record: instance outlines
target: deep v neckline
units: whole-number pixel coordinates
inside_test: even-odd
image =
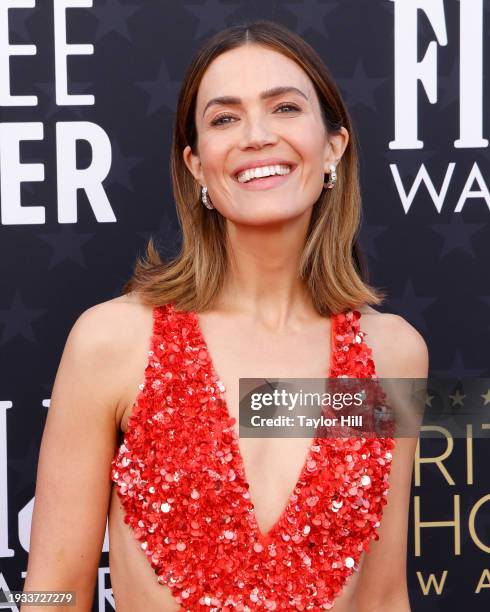
[[[297,479],[291,491],[279,516],[270,528],[265,533],[258,524],[254,501],[249,497],[251,523],[256,533],[256,539],[264,544],[270,543],[273,539],[275,532],[279,529],[292,504],[295,491],[305,479],[308,473],[307,468],[314,448],[318,444],[319,438],[315,435],[310,442]],[[193,311],[187,311],[193,320],[198,341],[207,353],[209,374],[214,378],[223,382],[217,371],[200,323],[198,314]],[[236,443],[234,457],[241,477],[246,488],[250,492],[250,485],[245,468],[245,464],[239,443],[239,435],[233,425],[232,433]],[[335,337],[336,315],[330,315],[330,336],[329,363],[325,371],[327,377],[332,379],[335,359]],[[222,404],[227,422],[231,419],[236,422],[235,418],[231,415],[226,397],[226,389],[223,383],[224,390],[220,393]]]
[[[368,436],[357,430],[345,436],[343,427],[329,439],[323,437],[324,427],[320,426],[296,454],[294,470],[310,444],[293,495],[288,480],[283,489],[285,508],[267,534],[259,531],[247,487],[247,481],[236,433],[229,412],[222,399],[202,334],[187,310],[179,310],[171,301],[154,308],[154,324],[144,378],[122,442],[111,462],[111,478],[116,484],[126,523],[158,578],[158,584],[167,585],[182,610],[242,608],[277,610],[332,608],[352,574],[360,569],[360,562],[373,540],[378,540],[384,505],[388,503],[389,479],[396,439],[391,435],[379,437],[375,429],[375,415],[368,417]],[[374,360],[359,323],[361,312],[352,310],[331,315],[330,374],[334,388],[339,378],[377,378]],[[380,400],[391,414],[389,402],[380,388]],[[329,328],[325,329],[320,342],[327,344]],[[265,486],[257,499],[268,499]],[[315,457],[310,463],[305,470],[306,457]],[[274,518],[269,510],[264,519]]]

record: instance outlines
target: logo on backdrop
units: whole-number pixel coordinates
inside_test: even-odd
[[[61,121],[56,123],[56,170],[57,192],[57,219],[59,223],[77,223],[77,189],[85,192],[96,219],[99,223],[115,222],[116,218],[102,183],[111,169],[112,153],[110,139],[102,126],[86,121]],[[1,122],[0,130],[1,224],[6,225],[29,225],[45,223],[45,204],[22,206],[20,186],[22,182],[45,181],[44,163],[22,163],[20,151],[22,141],[44,140],[44,124],[40,122]],[[53,59],[55,71],[55,83],[56,105],[61,106],[77,106],[94,105],[96,101],[93,94],[76,95],[69,93],[68,57],[73,56],[91,55],[95,52],[92,44],[67,44],[67,8],[92,8],[93,0],[53,0],[54,24],[54,40]],[[13,91],[12,82],[16,80],[10,57],[15,56],[32,56],[37,54],[37,44],[9,44],[9,9],[27,9],[36,7],[36,0],[2,0],[0,7],[0,107],[36,107],[38,103],[37,95],[16,95]],[[77,168],[77,145],[78,141],[85,141],[91,147],[92,159],[90,165],[84,169]]]
[[[448,41],[444,0],[390,0],[395,6],[394,37],[394,123],[395,139],[389,142],[389,148],[395,150],[424,149],[424,141],[419,138],[419,103],[429,102],[433,105],[438,104],[438,61],[439,47],[458,44],[458,40]],[[459,51],[459,128],[456,119],[452,123],[459,132],[453,142],[455,149],[475,149],[488,147],[488,139],[483,136],[483,0],[459,0],[459,49],[452,52],[457,57]],[[456,166],[455,162],[449,162],[441,187],[437,190],[427,169],[422,163],[409,192],[404,187],[397,164],[389,164],[404,211],[408,213],[421,184],[424,182],[438,213],[442,210]],[[474,161],[453,212],[461,212],[468,198],[483,198],[490,209],[490,192],[478,165]],[[430,42],[422,59],[418,60],[419,27],[421,18],[419,11],[423,11],[433,30],[435,39]],[[419,81],[427,98],[419,97]],[[472,189],[475,182],[478,188]]]
[[[445,6],[443,0],[386,0],[394,3],[394,139],[387,144],[391,150],[412,150],[425,148],[419,133],[419,107],[426,102],[438,107],[438,61],[441,47],[459,45],[453,52],[459,59],[460,68],[459,89],[459,120],[452,123],[457,130],[453,143],[454,149],[479,149],[488,147],[488,140],[483,134],[483,0],[459,0],[459,40],[448,40]],[[98,223],[117,222],[116,217],[102,183],[110,171],[112,159],[111,142],[102,126],[87,121],[58,121],[55,126],[56,146],[57,219],[59,223],[77,223],[77,189],[84,191]],[[42,141],[45,136],[44,124],[40,122],[0,122],[1,224],[6,225],[45,224],[45,203],[23,206],[21,200],[21,183],[46,180],[44,163],[24,163],[21,158],[21,143],[27,141]],[[67,9],[91,8],[94,0],[52,0],[54,45],[52,61],[54,65],[56,102],[58,106],[92,106],[97,103],[94,94],[69,94],[68,57],[94,55],[94,45],[89,42],[74,44],[67,42],[67,23],[71,17]],[[9,9],[35,9],[36,0],[3,0],[0,6],[0,107],[37,107],[37,95],[15,94],[16,74],[28,59],[16,60],[16,56],[35,56],[38,51],[35,40],[28,44],[9,44]],[[457,164],[450,161],[441,182],[439,175],[433,179],[422,162],[410,188],[403,184],[398,163],[389,164],[403,210],[407,214],[423,183],[439,214],[452,193],[449,189]],[[483,199],[490,209],[490,192],[478,164],[474,161],[453,210],[460,213],[469,198]],[[422,59],[418,60],[418,46],[422,11],[433,30],[434,39],[429,43]],[[87,142],[92,154],[90,165],[82,169],[77,167],[77,144],[81,141]],[[418,95],[420,88],[426,96]]]

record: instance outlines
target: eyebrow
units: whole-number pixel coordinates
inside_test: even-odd
[[[259,96],[261,100],[265,100],[285,94],[290,93],[294,93],[298,94],[308,101],[308,96],[295,86],[278,86],[261,92]],[[232,96],[221,96],[209,100],[204,108],[202,115],[204,116],[205,113],[208,108],[213,105],[239,105],[243,102],[240,98]]]

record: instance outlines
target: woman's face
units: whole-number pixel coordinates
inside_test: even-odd
[[[329,163],[338,163],[348,142],[348,134],[344,127],[340,134],[327,134],[316,93],[308,76],[294,61],[275,51],[258,45],[246,45],[220,55],[210,64],[201,82],[197,97],[195,118],[198,136],[198,151],[194,156],[188,145],[184,151],[185,163],[201,186],[206,186],[214,207],[227,219],[236,223],[256,225],[275,223],[311,214],[311,209],[322,191],[325,173],[330,172]],[[245,167],[255,168],[263,165],[272,166],[290,166],[291,172],[244,182],[254,176],[249,173],[237,179],[237,171]],[[290,90],[273,92],[277,88],[291,88]]]

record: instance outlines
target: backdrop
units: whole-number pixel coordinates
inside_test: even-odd
[[[180,241],[169,177],[169,153],[176,98],[186,66],[201,43],[216,31],[245,19],[265,17],[289,26],[317,49],[330,68],[350,109],[361,143],[361,173],[364,204],[362,239],[375,285],[388,289],[389,298],[382,310],[399,313],[420,331],[429,345],[431,374],[442,376],[489,377],[489,166],[489,62],[490,2],[486,0],[423,0],[251,1],[0,0],[0,264],[2,268],[0,302],[0,589],[21,590],[26,569],[38,452],[54,379],[68,331],[83,309],[118,295],[136,257],[151,234],[157,236],[163,255],[173,255]],[[445,458],[422,464],[412,489],[409,521],[408,576],[413,611],[489,610],[490,595],[490,525],[489,444],[468,434],[467,439],[421,441],[421,456]],[[94,610],[113,610],[106,537],[100,562]]]

